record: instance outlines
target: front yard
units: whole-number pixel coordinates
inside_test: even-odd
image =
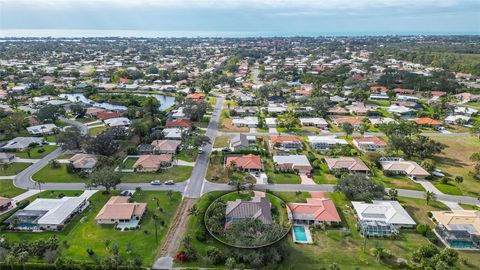
[[[177,166],[175,167],[169,168],[160,173],[136,173],[138,172],[130,173],[122,173],[122,177],[121,181],[127,183],[147,183],[154,180],[158,180],[162,181],[173,180],[176,182],[181,182],[186,180],[190,177],[193,167],[185,166]]]
[[[0,175],[3,176],[8,176],[12,175],[12,176],[17,174],[24,170],[32,164],[33,163],[21,163],[15,162],[8,165],[0,165]]]
[[[100,126],[96,127],[90,128],[88,130],[88,134],[92,136],[95,136],[101,133],[106,130],[107,130],[107,126]]]
[[[228,136],[219,136],[217,137],[216,138],[213,147],[214,148],[222,148],[229,147],[230,139],[232,137]]]
[[[69,174],[66,168],[66,164],[60,163],[58,168],[52,168],[50,164],[49,164],[33,175],[32,178],[33,180],[43,182],[69,183],[82,183],[87,181],[89,179],[80,177],[78,174]]]
[[[59,246],[59,256],[63,258],[69,258],[77,262],[83,262],[91,264],[96,264],[95,259],[102,259],[107,256],[111,255],[109,249],[112,245],[118,245],[121,257],[124,262],[139,257],[143,263],[142,265],[148,267],[152,265],[156,257],[162,241],[167,231],[173,216],[181,200],[181,193],[173,193],[171,200],[165,192],[141,191],[135,193],[133,197],[134,202],[147,202],[147,210],[140,224],[140,229],[127,231],[116,231],[112,225],[99,225],[94,221],[95,217],[111,195],[106,195],[98,192],[90,198],[91,205],[85,211],[78,215],[60,232],[43,232],[39,233],[23,232],[1,232],[10,241],[17,241],[28,242],[42,239],[46,240],[55,234],[59,239],[59,243],[64,243]],[[157,226],[158,238],[158,243],[155,238],[155,226],[152,216],[154,215],[158,216]],[[50,197],[50,191],[44,191],[41,197]],[[91,248],[95,255],[89,256],[86,250]],[[157,200],[159,208],[157,206]]]
[[[15,155],[20,158],[33,159],[40,159],[47,155],[56,149],[57,149],[57,146],[53,145],[40,145],[42,146],[37,146],[30,151],[30,156],[27,155],[29,154],[25,151],[21,152],[16,152]]]
[[[1,179],[0,182],[0,197],[3,197],[12,198],[25,192],[26,190],[19,188],[13,185],[13,181],[9,179]]]

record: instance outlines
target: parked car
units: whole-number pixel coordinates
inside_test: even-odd
[[[199,154],[203,154],[204,152],[204,151],[201,147],[198,152]]]
[[[446,175],[440,170],[436,169],[432,171],[432,175],[436,177],[443,177]]]
[[[167,180],[166,182],[165,180],[165,185],[173,185],[176,183],[172,180]]]
[[[221,150],[224,152],[229,152],[232,150],[230,148],[226,147]]]
[[[153,185],[160,185],[163,183],[159,180],[154,180],[150,182],[152,186]]]
[[[125,190],[121,192],[120,195],[121,196],[132,196],[132,193],[130,191],[126,190]]]

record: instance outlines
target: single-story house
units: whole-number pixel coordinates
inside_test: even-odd
[[[76,154],[69,159],[70,163],[72,164],[75,169],[79,169],[88,171],[92,171],[95,167],[99,159],[95,156],[96,155],[79,153],[80,154]]]
[[[189,117],[183,112],[183,108],[179,108],[175,110],[173,110],[171,115],[172,119],[189,119]]]
[[[180,140],[182,139],[182,135],[183,131],[181,128],[166,128],[162,130],[162,134],[163,133],[165,139]]]
[[[175,154],[181,143],[181,141],[177,140],[154,140],[151,144],[153,152],[155,153],[162,154]]]
[[[360,158],[354,157],[342,157],[338,158],[325,158],[325,162],[330,171],[336,171],[354,173],[361,173],[368,174],[370,171],[368,167]]]
[[[260,156],[251,154],[247,154],[249,155],[228,155],[226,158],[225,163],[225,167],[229,167],[233,166],[234,168],[239,169],[245,171],[259,171],[263,170],[263,165]]]
[[[154,172],[158,171],[161,167],[166,167],[171,165],[173,156],[171,155],[173,154],[162,154],[160,155],[140,155],[139,157],[132,167],[138,172]]]
[[[445,124],[441,122],[430,118],[418,118],[413,120],[416,124],[422,126],[426,126],[439,127],[444,125]]]
[[[371,117],[373,118],[369,118],[369,121],[374,125],[387,124],[393,122],[395,122],[395,120],[391,118],[387,117],[381,117],[375,118]]]
[[[460,114],[470,116],[476,115],[478,112],[478,110],[473,108],[465,107],[455,107],[454,109],[454,113],[456,114]]]
[[[282,114],[286,112],[287,111],[287,107],[279,105],[273,104],[269,104],[269,105],[266,110],[268,112],[266,113],[278,114]]]
[[[333,115],[348,115],[349,113],[349,111],[344,108],[339,106],[335,106],[335,107],[328,109],[328,114]]]
[[[225,228],[229,228],[234,223],[240,220],[249,218],[253,218],[259,220],[264,224],[271,224],[274,222],[272,217],[271,210],[271,203],[267,197],[262,197],[255,196],[251,200],[247,201],[239,199],[232,201],[228,201],[225,212],[226,221]]]
[[[324,129],[328,127],[328,123],[327,122],[324,118],[314,117],[310,117],[308,118],[299,118],[300,122],[301,122],[302,126],[314,126],[319,128]]]
[[[177,120],[167,121],[165,125],[166,127],[175,128],[189,128],[193,125],[192,124],[191,120],[187,119],[179,119]]]
[[[110,127],[120,127],[127,128],[130,126],[131,122],[128,118],[124,117],[119,117],[117,118],[111,118],[104,120],[104,123]]]
[[[252,146],[256,144],[256,137],[254,136],[250,136],[243,134],[238,134],[230,140],[229,148],[233,151],[249,150]]]
[[[352,201],[352,205],[356,213],[362,235],[366,237],[383,237],[398,234],[401,228],[413,228],[416,226],[416,222],[412,219],[406,210],[402,207],[398,201],[385,201],[375,200],[370,203],[356,201]]]
[[[299,173],[307,173],[311,172],[312,168],[312,167],[308,159],[305,155],[275,155],[277,156],[273,156],[273,161],[276,168],[276,169],[281,171],[286,170],[291,170],[296,171]]]
[[[332,148],[337,145],[346,145],[349,143],[344,139],[339,139],[335,137],[337,136],[308,136],[308,141],[312,149],[318,151],[330,150]]]
[[[38,198],[24,208],[14,213],[6,222],[12,227],[23,230],[54,230],[61,229],[68,221],[72,219],[74,215],[84,210],[88,206],[88,202],[85,197],[68,197],[66,196],[59,199],[52,199]]]
[[[359,129],[362,123],[363,118],[361,117],[340,117],[334,119],[334,123],[338,126],[342,126],[345,123],[350,123],[355,129]]]
[[[34,144],[39,145],[43,144],[44,143],[44,139],[43,138],[31,137],[17,137],[13,139],[12,139],[5,144],[2,148],[6,149],[10,149],[23,150]]]
[[[287,203],[287,214],[289,219],[292,223],[301,224],[309,224],[317,225],[321,223],[331,224],[334,223],[340,223],[341,219],[337,211],[333,200],[326,198],[307,198],[305,203]]]
[[[258,117],[245,117],[241,118],[232,118],[232,124],[238,127],[249,127],[254,128],[258,126]]]
[[[270,139],[270,147],[273,148],[281,149],[286,150],[292,150],[303,149],[303,144],[301,140],[298,136],[271,136]]]
[[[98,114],[102,112],[105,112],[105,109],[93,107],[87,107],[85,111],[85,115],[89,117],[97,117],[97,113]],[[121,116],[119,115],[115,117]]]
[[[444,119],[446,123],[454,125],[463,125],[468,123],[471,119],[469,116],[463,115],[452,115],[448,116]]]
[[[414,161],[407,161],[401,158],[390,157],[380,158],[380,163],[384,171],[390,172],[394,174],[400,174],[407,175],[411,180],[423,179],[431,175],[424,169]]]
[[[254,115],[257,113],[258,109],[258,107],[252,106],[247,106],[245,107],[234,107],[232,110],[232,115],[246,116],[250,115]]]
[[[387,145],[387,142],[382,139],[382,138],[375,136],[365,136],[367,137],[359,138],[355,138],[353,139],[353,143],[356,147],[362,151],[368,152],[372,152],[383,151]]]
[[[476,210],[452,210],[448,211],[432,211],[432,218],[436,223],[437,225],[434,231],[446,246],[455,249],[476,250],[480,250],[480,211]]]
[[[36,136],[49,135],[54,134],[57,129],[58,131],[58,127],[54,124],[41,124],[43,125],[39,125],[28,127],[26,128],[29,134]]]
[[[121,115],[121,113],[116,111],[110,112],[112,111],[100,111],[95,114],[95,115],[97,119],[104,120],[115,118],[119,118]]]
[[[397,115],[406,115],[411,114],[415,111],[414,110],[410,108],[405,106],[391,105],[386,109],[389,113]]]
[[[265,117],[265,122],[268,128],[275,128],[277,125],[277,118],[267,117],[266,119]]]
[[[12,163],[15,158],[15,154],[14,153],[10,153],[0,152],[0,164],[11,163]]]
[[[136,227],[138,223],[144,214],[147,208],[147,204],[145,203],[129,202],[130,196],[112,196],[102,208],[97,215],[95,219],[98,224],[113,224],[132,223]]]
[[[13,200],[9,198],[4,197],[0,197],[0,212],[2,212],[10,208],[11,207],[12,207]]]

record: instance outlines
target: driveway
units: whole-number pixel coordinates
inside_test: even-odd
[[[305,174],[301,173],[303,174],[299,174],[299,175],[301,179],[301,184],[304,185],[313,185],[317,184],[313,181],[313,179],[309,177]]]

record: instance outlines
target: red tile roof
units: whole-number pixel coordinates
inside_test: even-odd
[[[262,164],[260,156],[251,154],[247,155],[241,156],[229,156],[227,157],[225,166],[229,168],[233,160],[234,163],[234,167],[244,169],[256,169],[261,170],[262,168]]]
[[[312,93],[311,91],[307,90],[296,90],[295,93],[299,95],[311,95]]]
[[[366,142],[368,143],[372,143],[379,146],[386,146],[387,144],[382,138],[375,136],[367,136],[369,137],[357,138],[352,139],[358,143]]]
[[[168,121],[166,122],[165,126],[168,127],[191,127],[192,123],[191,120],[185,119],[178,119],[180,120]]]
[[[119,112],[98,112],[96,115],[97,118],[100,119],[104,120],[114,118],[120,117],[121,115],[121,113]]]
[[[287,212],[293,213],[293,219],[297,214],[299,217],[299,219],[303,219],[314,220],[320,222],[340,222],[341,219],[332,200],[325,198],[308,198],[306,203],[288,203]]]
[[[276,143],[289,142],[301,142],[300,138],[297,136],[271,136],[271,141],[274,145]]]
[[[419,118],[415,120],[414,120],[416,124],[421,125],[443,125],[443,123],[439,121],[429,118]]]
[[[411,94],[415,92],[414,90],[410,89],[395,88],[394,90],[396,94],[397,93]]]

